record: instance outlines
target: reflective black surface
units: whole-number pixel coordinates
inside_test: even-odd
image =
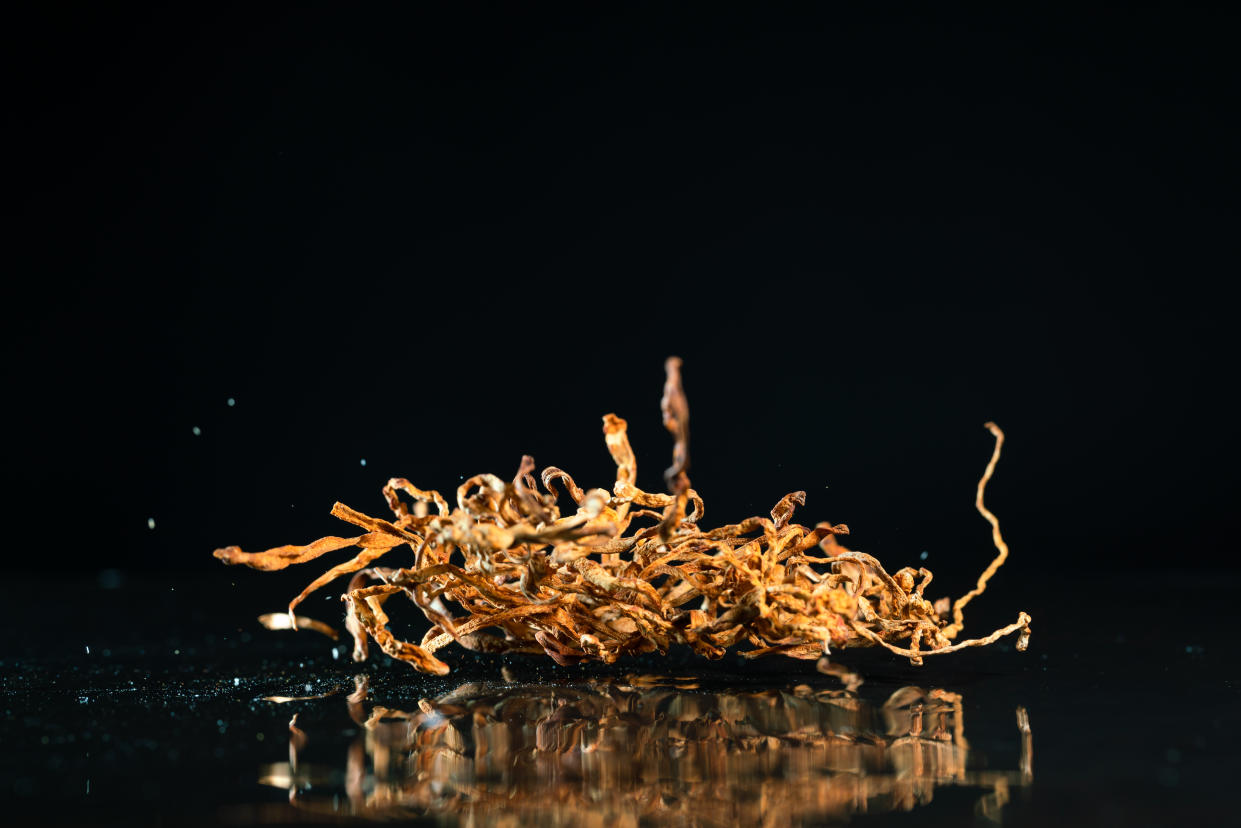
[[[337,731],[325,722],[306,729],[298,716],[290,721],[289,760],[264,767],[260,782],[288,791],[290,805],[312,813],[347,814],[377,819],[427,814],[473,822],[507,818],[539,824],[637,824],[648,821],[711,825],[798,824],[862,812],[909,810],[931,801],[937,786],[987,789],[978,804],[979,813],[997,817],[1014,789],[1032,781],[1032,745],[1027,713],[1019,707],[1020,757],[1014,770],[967,770],[969,751],[961,696],[907,685],[876,704],[845,690],[815,689],[807,684],[764,690],[735,681],[636,674],[599,680],[530,684],[506,669],[500,681],[469,682],[407,711],[369,703],[369,676],[359,675],[346,703],[358,731],[346,748],[335,744]],[[321,760],[307,760],[313,744]]]
[[[852,651],[837,656],[864,680],[853,692],[806,661],[704,662],[682,652],[602,667],[558,668],[541,660],[451,654],[453,674],[435,679],[385,659],[357,666],[321,635],[264,631],[251,620],[276,597],[261,579],[56,585],[21,583],[14,592],[21,634],[9,642],[3,661],[5,808],[24,822],[142,824],[208,823],[273,824],[401,819],[452,824],[812,824],[845,820],[861,824],[1046,824],[1214,822],[1230,800],[1238,727],[1238,674],[1226,634],[1231,585],[1227,579],[1173,572],[1167,576],[1090,578],[1070,586],[1030,585],[1036,633],[1025,655],[1000,647],[936,659],[917,669],[878,652]]]

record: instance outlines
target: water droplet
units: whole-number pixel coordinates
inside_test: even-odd
[[[227,399],[227,404],[230,408],[231,407],[235,406],[235,402],[236,402],[234,398],[231,397]]]
[[[367,462],[365,458],[360,459],[360,465],[364,467],[366,466]]]
[[[155,529],[156,525],[155,519],[153,517],[149,517],[147,523],[148,529],[153,530]]]
[[[192,427],[192,432],[194,436],[201,436],[202,432],[201,428],[197,426]]]

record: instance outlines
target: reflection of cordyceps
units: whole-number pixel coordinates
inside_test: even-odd
[[[879,706],[846,691],[815,691],[804,685],[787,690],[702,692],[692,683],[635,676],[586,686],[515,686],[470,683],[411,712],[367,705],[364,676],[350,699],[350,712],[363,730],[342,761],[345,770],[303,760],[306,741],[314,742],[314,731],[293,730],[289,762],[266,767],[261,782],[290,790],[290,801],[299,807],[377,817],[416,814],[451,814],[463,822],[500,817],[549,824],[633,825],[653,819],[699,825],[784,825],[858,812],[906,809],[928,802],[937,786],[960,785],[987,788],[979,807],[992,816],[1007,801],[1009,785],[1025,785],[1032,779],[1030,730],[1024,708],[1017,711],[1022,746],[1018,771],[970,771],[960,695],[905,686]]]
[[[286,616],[263,616],[269,627],[335,630],[293,611],[311,593],[339,577],[353,574],[344,598],[356,661],[367,658],[369,638],[388,654],[427,672],[445,674],[450,667],[433,654],[450,642],[485,652],[543,652],[562,665],[592,659],[611,663],[621,655],[660,651],[678,642],[711,659],[738,643],[752,645],[743,655],[779,654],[799,658],[819,658],[835,647],[880,645],[919,664],[923,656],[987,644],[1020,629],[1017,649],[1025,649],[1030,619],[1027,614],[984,638],[957,642],[964,606],[978,594],[1008,554],[996,520],[983,504],[983,490],[997,462],[1003,435],[993,423],[987,426],[997,438],[993,455],[978,486],[976,507],[991,524],[998,555],[971,591],[951,605],[946,597],[933,604],[923,596],[932,573],[906,567],[890,575],[874,557],[846,549],[837,541],[849,528],[824,522],[810,528],[791,522],[794,508],[805,503],[805,492],[787,494],[769,514],[710,530],[699,528],[705,506],[688,481],[688,407],[680,380],[680,359],[670,358],[662,403],[664,423],[675,439],[673,463],[664,473],[670,494],[649,493],[636,486],[636,462],[623,418],[604,416],[604,438],[618,469],[613,489],[582,490],[566,472],[550,466],[540,474],[546,493],[538,492],[533,458],[525,457],[511,482],[489,474],[474,475],[457,489],[455,510],[437,491],[422,491],[403,479],[392,479],[383,491],[396,519],[377,520],[337,502],[332,513],[365,532],[249,554],[232,545],[214,552],[223,562],[274,571],[352,546],[361,552],[318,578],[290,603]],[[398,640],[389,629],[383,603],[397,594],[412,600],[433,625],[419,644]],[[403,568],[373,566],[379,558],[404,545],[412,552]],[[575,514],[561,517],[559,483],[577,506]]]

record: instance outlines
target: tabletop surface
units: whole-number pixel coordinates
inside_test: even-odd
[[[708,662],[686,651],[566,669],[536,657],[497,657],[446,649],[451,674],[425,676],[385,657],[355,665],[346,644],[313,633],[264,631],[249,612],[275,596],[254,578],[22,582],[10,590],[19,611],[0,666],[4,732],[0,765],[9,812],[46,824],[296,824],[402,820],[443,824],[823,824],[1045,824],[1210,822],[1229,802],[1231,772],[1236,766],[1238,672],[1227,637],[1228,581],[1199,574],[1099,577],[1057,594],[1053,583],[1042,587],[1030,649],[1018,654],[1008,644],[932,659],[921,668],[869,649],[834,654],[852,676],[824,676],[809,662],[778,658]]]

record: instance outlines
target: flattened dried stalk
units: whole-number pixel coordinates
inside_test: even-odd
[[[650,493],[636,487],[636,462],[624,420],[610,413],[603,418],[605,441],[618,470],[611,490],[582,490],[565,471],[548,466],[536,481],[533,459],[525,456],[511,482],[489,474],[475,475],[457,488],[455,509],[438,492],[422,490],[397,477],[382,490],[395,520],[374,519],[337,502],[331,513],[365,531],[354,538],[327,537],[305,546],[290,545],[250,554],[230,545],[213,553],[221,561],[272,571],[353,546],[358,554],[313,581],[290,603],[285,621],[263,616],[269,628],[332,630],[322,623],[294,615],[294,609],[309,595],[342,575],[353,574],[344,595],[346,628],[354,639],[354,660],[365,660],[372,640],[386,653],[422,671],[442,675],[450,670],[434,653],[451,642],[483,652],[543,652],[561,665],[659,651],[681,643],[707,658],[718,658],[736,644],[749,644],[748,657],[772,654],[816,660],[835,647],[881,646],[920,665],[923,657],[987,644],[1019,630],[1018,650],[1026,649],[1031,617],[1022,611],[1015,622],[982,638],[958,641],[965,606],[981,592],[1008,554],[996,517],[983,505],[983,492],[999,458],[1003,434],[992,422],[986,425],[996,438],[994,453],[978,485],[976,507],[992,526],[997,555],[971,591],[950,606],[946,598],[934,604],[922,595],[933,577],[927,569],[904,568],[890,575],[877,559],[839,544],[849,527],[822,522],[811,528],[791,522],[795,507],[805,504],[805,492],[786,494],[769,514],[709,530],[699,528],[704,503],[688,482],[689,409],[680,380],[680,359],[670,357],[661,405],[664,423],[675,439],[672,465],[663,473],[669,493]],[[399,640],[390,630],[382,604],[398,594],[413,602],[433,625],[419,644]],[[399,547],[409,547],[408,567],[380,567],[373,564]],[[559,481],[577,508],[572,514],[561,516]]]

